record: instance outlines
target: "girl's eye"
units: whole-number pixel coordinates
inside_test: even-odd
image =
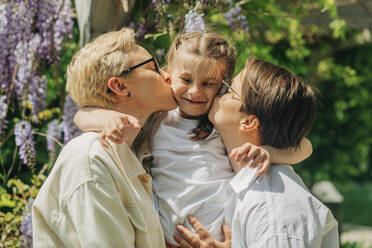
[[[181,78],[181,79],[184,83],[188,83],[187,84],[191,82],[191,80],[186,78]]]
[[[207,87],[211,87],[216,85],[216,83],[212,82],[205,82],[204,81],[203,86]]]

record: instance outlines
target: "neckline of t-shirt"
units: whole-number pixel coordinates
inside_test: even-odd
[[[173,111],[172,112],[175,121],[180,124],[185,124],[185,126],[192,126],[196,127],[199,123],[199,120],[195,119],[189,119],[182,117],[180,113],[179,108],[178,108]]]
[[[185,118],[180,115],[179,108],[172,110],[168,113],[171,113],[173,117],[172,120],[176,122],[180,128],[186,130],[190,131],[194,128],[199,124],[199,120]],[[207,140],[211,138],[212,138],[217,135],[218,136],[220,135],[214,126],[213,129],[211,133],[204,139]]]

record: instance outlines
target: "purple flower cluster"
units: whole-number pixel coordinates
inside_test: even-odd
[[[145,25],[140,21],[139,23],[138,21],[138,25],[136,29],[136,35],[135,35],[137,40],[142,40],[146,34],[147,33],[147,29]]]
[[[17,63],[18,68],[15,80],[14,85],[15,92],[18,100],[26,100],[26,93],[28,90],[27,84],[31,88],[35,88],[38,86],[33,86],[32,78],[35,77],[36,72],[34,68],[35,66],[35,59],[34,59],[37,55],[38,46],[41,40],[40,36],[37,34],[32,34],[31,40],[22,40],[17,44],[15,52],[14,52]],[[28,84],[26,83],[31,82]]]
[[[154,10],[156,18],[156,24],[158,24],[160,19],[163,17],[167,17],[171,18],[172,17],[169,13],[168,15],[168,6],[171,1],[172,0],[152,0],[153,6],[154,6]]]
[[[8,120],[6,120],[7,108],[7,100],[5,95],[1,96],[0,97],[0,140],[5,133],[4,130],[7,128]]]
[[[7,120],[5,119],[7,112],[7,96],[5,95],[1,95],[0,98],[0,136],[2,135],[2,131],[6,128]]]
[[[22,247],[27,248],[32,248],[32,223],[31,208],[34,201],[34,199],[30,198],[23,213],[23,220],[21,224],[20,231],[21,235],[21,239]]]
[[[72,38],[72,33],[73,23],[71,7],[71,0],[38,0],[38,14],[36,24],[42,38],[42,42],[40,43],[39,52],[42,57],[48,59],[49,61],[53,59],[59,60],[60,59],[59,54],[62,49],[62,42],[65,35],[68,35],[69,38]],[[51,54],[54,52],[55,50],[55,54]]]
[[[60,53],[62,49],[62,42],[65,36],[67,35],[69,39],[72,39],[73,20],[71,8],[71,1],[69,0],[59,0],[58,3],[58,9],[59,13],[57,13],[57,19],[54,26],[54,33],[53,37],[54,41],[54,48],[56,52],[56,60],[59,61],[60,59]]]
[[[54,50],[57,56],[60,53],[62,40],[67,33],[71,36],[73,24],[71,6],[71,0],[15,0],[0,5],[0,51],[1,55],[0,70],[0,90],[10,95],[11,84],[14,83],[15,94],[18,100],[35,100],[34,93],[26,93],[45,85],[44,78],[38,76],[39,64],[51,59],[51,54]],[[32,106],[37,106],[34,113],[43,109],[40,104],[30,102]],[[42,99],[38,102],[45,102]],[[43,94],[38,94],[39,97]]]
[[[1,56],[0,63],[0,92],[2,93],[9,94],[10,88],[11,74],[10,72],[13,67],[15,63],[10,63],[9,56],[9,49],[8,44],[10,43],[8,39],[13,39],[13,36],[9,34],[9,25],[8,21],[11,17],[12,13],[12,5],[9,3],[4,3],[0,5],[0,58]],[[14,42],[12,46],[15,46]]]
[[[75,114],[78,110],[78,105],[74,102],[70,96],[67,96],[65,101],[64,108],[64,113],[62,118],[63,120],[64,141],[64,143],[66,143],[71,139],[75,137],[81,133],[80,131],[74,123],[73,121]]]
[[[34,168],[35,164],[35,145],[33,140],[32,129],[30,122],[26,121],[21,121],[15,125],[14,132],[15,138],[15,142],[19,149],[20,158],[22,159],[23,163],[27,165],[32,169]]]
[[[0,49],[1,53],[0,76],[1,88],[6,94],[10,93],[11,84],[13,83],[13,78],[16,73],[18,68],[16,55],[15,52],[17,46],[21,47],[24,44],[18,45],[21,43],[28,42],[31,38],[31,31],[33,19],[35,12],[33,1],[10,1],[1,5],[0,10],[1,21],[0,28]]]
[[[31,104],[32,110],[32,112],[34,120],[38,120],[38,116],[37,113],[44,110],[45,109],[46,101],[46,94],[47,80],[45,76],[41,76],[35,75],[30,79],[30,82],[28,92],[28,99]]]
[[[226,19],[230,24],[230,26],[233,31],[240,31],[247,32],[249,29],[248,20],[247,22],[246,16],[242,14],[242,8],[238,5],[236,5],[236,6],[232,8],[227,12],[224,15]]]
[[[156,0],[152,0],[152,2],[153,4],[156,17],[156,21],[158,22],[158,16],[160,15],[161,9],[161,5],[160,1]]]
[[[185,16],[185,23],[184,32],[205,32],[206,28],[205,29],[205,24],[203,20],[203,15],[205,14],[199,14],[194,10],[190,10]]]
[[[199,0],[199,1],[202,5],[204,9],[206,8],[215,6],[219,1],[217,0]]]
[[[58,123],[60,122],[56,119],[55,119],[48,123],[47,128],[47,135],[48,133],[49,137],[47,137],[47,150],[50,151],[54,150],[55,146],[55,142],[50,136],[54,137],[55,139],[60,140],[62,137],[63,128],[63,123]]]
[[[128,28],[133,29],[135,32],[135,36],[136,40],[142,40],[146,34],[147,32],[147,26],[140,21],[136,24],[134,22],[130,22],[130,25],[129,23]]]
[[[0,5],[0,91],[1,95],[0,100],[0,134],[7,124],[6,115],[7,104],[8,99],[17,99],[21,110],[25,106],[31,106],[33,120],[38,120],[38,113],[45,109],[45,105],[47,81],[45,76],[42,76],[44,66],[40,66],[48,62],[59,61],[62,48],[62,41],[67,36],[72,39],[73,19],[71,5],[71,0],[8,0]],[[25,120],[15,125],[14,130],[16,145],[20,147],[20,156],[23,162],[33,169],[35,162],[35,151],[32,133],[32,128],[30,123]],[[29,105],[23,102],[28,101]]]

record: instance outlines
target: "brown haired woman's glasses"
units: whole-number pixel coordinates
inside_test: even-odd
[[[231,84],[229,84],[224,80],[222,81],[223,83],[220,90],[219,95],[220,96],[221,96],[227,93],[229,90],[230,88],[240,99],[241,100],[242,100],[241,96],[231,87]]]

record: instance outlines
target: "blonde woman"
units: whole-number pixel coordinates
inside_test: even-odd
[[[143,48],[135,44],[133,31],[125,28],[119,31],[107,33],[84,46],[73,58],[68,68],[67,77],[67,90],[76,103],[81,107],[98,107],[113,110],[134,116],[138,121],[128,118],[126,124],[133,127],[128,128],[127,142],[120,145],[112,144],[105,150],[97,140],[99,134],[92,132],[85,133],[66,144],[62,150],[50,174],[40,190],[32,207],[33,241],[35,247],[165,247],[165,242],[158,216],[150,198],[151,180],[131,150],[133,142],[139,131],[140,127],[151,114],[158,111],[167,111],[176,108],[170,85],[166,83],[170,76],[160,69],[152,56]]]

